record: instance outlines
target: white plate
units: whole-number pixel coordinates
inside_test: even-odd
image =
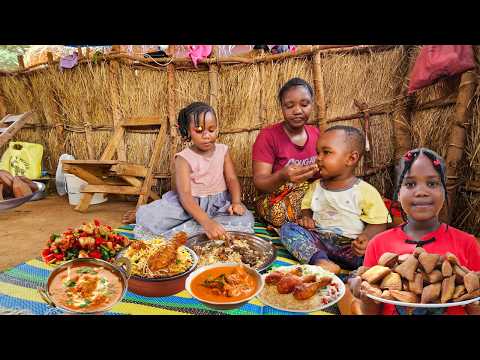
[[[457,306],[464,306],[474,302],[480,300],[480,297],[475,298],[459,302],[447,303],[440,304],[432,303],[425,304],[419,303],[410,303],[393,300],[390,300],[377,297],[370,294],[367,294],[368,297],[379,302],[395,305],[406,307],[415,308],[445,308]]]
[[[335,304],[341,299],[342,299],[345,294],[346,289],[344,284],[340,278],[332,273],[327,272],[322,269],[322,271],[326,273],[333,278],[333,282],[337,283],[339,291],[339,296],[334,300],[326,304],[323,304],[311,309],[307,310],[302,310],[285,308],[277,305],[271,304],[266,300],[261,297],[263,290],[257,295],[257,299],[264,304],[278,310],[289,312],[298,313],[309,313],[322,310]],[[299,266],[305,267],[306,266],[312,268],[312,267],[317,268],[317,266],[311,265],[295,265],[291,266],[274,267],[272,271],[276,270],[280,270],[292,268]],[[269,273],[261,275],[264,279]],[[265,285],[265,287],[269,285]]]

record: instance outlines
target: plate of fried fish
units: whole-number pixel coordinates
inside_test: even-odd
[[[304,264],[300,265],[277,267],[273,269],[268,273],[264,275],[265,285],[263,290],[256,296],[262,303],[276,309],[284,311],[293,312],[305,313],[322,310],[333,305],[341,299],[345,293],[345,285],[336,275],[323,269],[322,267],[318,266]]]
[[[166,239],[161,237],[145,241],[141,240],[133,241],[129,248],[120,254],[129,259],[131,263],[131,276],[128,283],[129,290],[135,293],[146,296],[169,296],[184,290],[186,277],[196,268],[198,261],[198,257],[194,251],[185,246],[187,235],[185,232],[178,232],[170,239]]]

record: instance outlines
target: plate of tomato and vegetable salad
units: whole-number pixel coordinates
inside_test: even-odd
[[[42,259],[48,264],[56,264],[78,258],[93,258],[111,262],[117,255],[122,250],[130,244],[130,240],[124,236],[115,233],[109,225],[103,224],[98,220],[94,220],[93,222],[85,223],[78,227],[74,228],[69,228],[61,234],[52,234],[47,242],[47,247],[42,250]]]

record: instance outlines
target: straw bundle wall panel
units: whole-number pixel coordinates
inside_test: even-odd
[[[354,99],[362,102],[366,102],[369,106],[381,103],[399,95],[398,85],[403,80],[401,68],[402,58],[406,54],[402,46],[392,50],[378,53],[344,54],[326,55],[322,61],[322,67],[326,100],[326,113],[328,118],[357,113],[358,109],[354,104]]]
[[[221,95],[218,99],[218,109],[215,109],[219,120],[221,131],[226,131],[238,129],[254,127],[260,125],[259,107],[261,82],[260,81],[260,74],[258,66],[237,66],[233,67],[221,67],[219,72],[218,83],[219,92]]]

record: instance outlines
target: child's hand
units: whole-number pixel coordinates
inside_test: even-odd
[[[312,217],[308,216],[303,216],[297,220],[298,225],[299,225],[307,229],[314,229],[315,227],[315,223]]]
[[[357,256],[364,256],[367,246],[369,240],[367,236],[365,234],[361,234],[354,240],[353,240],[351,244],[353,253]]]
[[[242,203],[232,203],[228,209],[228,211],[230,214],[231,215],[238,215],[240,216],[244,214],[245,212],[245,208]]]
[[[226,235],[226,232],[222,225],[213,220],[210,219],[209,221],[202,225],[208,238],[211,240],[219,239]]]
[[[370,294],[372,290],[362,284],[363,282],[360,276],[355,276],[355,277],[348,279],[347,283],[348,283],[349,288],[353,296],[357,298],[366,304],[378,304],[380,303],[366,296],[369,292]]]

